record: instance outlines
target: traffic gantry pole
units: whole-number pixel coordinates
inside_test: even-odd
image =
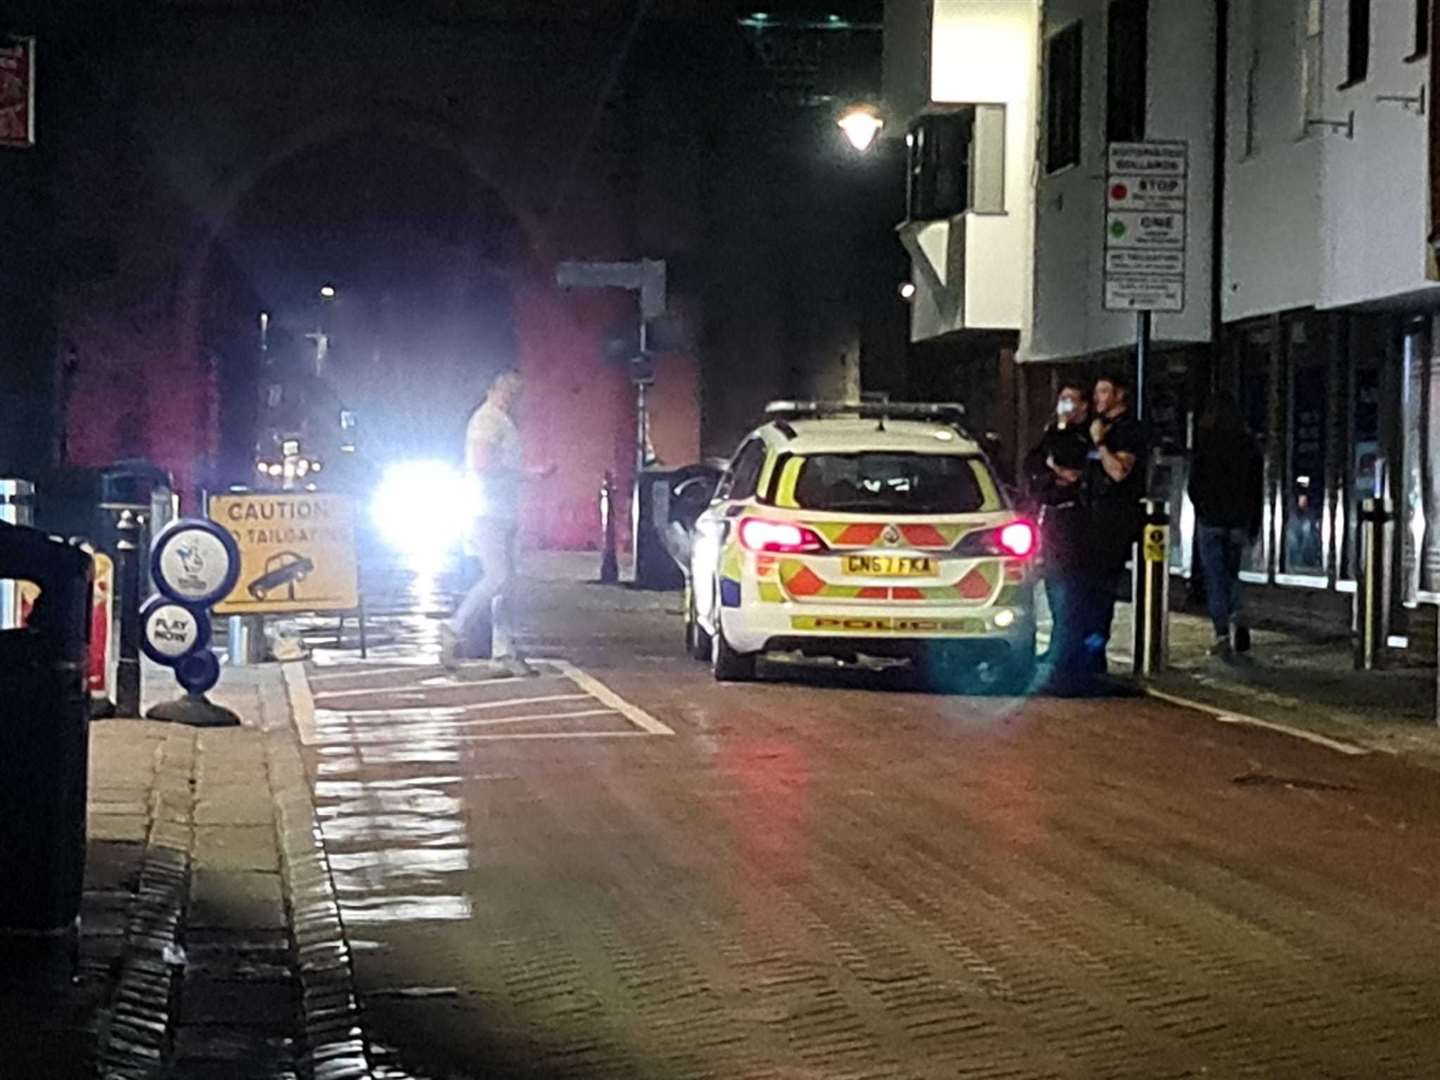
[[[116,678],[116,714],[123,717],[139,717],[141,693],[140,640],[141,636],[140,607],[141,557],[139,540],[140,525],[133,512],[127,509],[122,511],[118,524],[117,556],[116,560],[117,602],[120,614],[119,647]]]
[[[1356,670],[1373,670],[1382,664],[1387,635],[1387,606],[1384,587],[1385,565],[1385,530],[1390,514],[1383,500],[1368,498],[1362,501],[1359,514],[1360,534],[1360,572],[1354,599],[1354,666]]]
[[[1133,564],[1133,618],[1134,626],[1133,671],[1140,676],[1151,676],[1165,671],[1168,654],[1169,576],[1169,508],[1164,500],[1143,499],[1144,524],[1140,542],[1135,546]]]

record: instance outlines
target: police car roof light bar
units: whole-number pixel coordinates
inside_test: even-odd
[[[925,420],[938,423],[956,424],[966,416],[965,405],[956,402],[932,403],[876,401],[860,401],[777,400],[768,404],[765,410],[767,417],[777,420],[850,416],[862,419]]]

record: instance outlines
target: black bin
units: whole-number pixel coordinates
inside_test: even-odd
[[[41,590],[24,628],[0,630],[0,876],[0,934],[55,935],[72,932],[79,914],[85,862],[88,749],[88,699],[85,683],[92,577],[91,560],[85,552],[28,527],[0,525],[0,578],[34,582]]]

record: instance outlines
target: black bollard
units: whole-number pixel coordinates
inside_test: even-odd
[[[608,470],[604,475],[600,492],[600,511],[603,537],[602,562],[600,573],[600,582],[606,584],[615,584],[619,580],[614,515],[614,492],[612,475]]]
[[[116,546],[116,600],[120,614],[119,646],[116,679],[116,715],[124,717],[140,717],[141,671],[139,653],[141,631],[140,618],[141,553],[139,546],[140,529],[138,520],[130,510],[123,510],[118,523],[118,540]]]
[[[1356,670],[1374,670],[1383,666],[1388,634],[1388,612],[1385,593],[1386,545],[1386,528],[1391,516],[1385,500],[1368,498],[1362,501],[1359,515],[1361,568],[1353,601],[1354,647],[1354,666]]]

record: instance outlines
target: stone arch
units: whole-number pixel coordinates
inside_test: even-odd
[[[554,253],[540,217],[500,181],[472,135],[435,112],[399,100],[340,107],[315,117],[259,151],[243,154],[220,170],[196,206],[199,219],[184,245],[177,277],[174,312],[174,357],[193,368],[200,360],[204,293],[211,251],[245,198],[272,171],[312,149],[360,132],[390,135],[437,150],[461,163],[476,189],[492,193],[513,223],[518,243],[510,286],[519,365],[546,391],[547,401],[533,408],[548,445],[535,451],[538,459],[551,450],[588,471],[560,477],[547,496],[548,503],[527,513],[529,530],[543,546],[569,548],[589,546],[598,532],[595,492],[600,474],[608,469],[625,481],[630,470],[630,436],[634,423],[633,402],[625,376],[600,362],[606,334],[632,303],[622,296],[565,294],[553,284]],[[174,403],[202,431],[204,406],[198,401]],[[195,478],[176,466],[178,486],[193,492]]]

